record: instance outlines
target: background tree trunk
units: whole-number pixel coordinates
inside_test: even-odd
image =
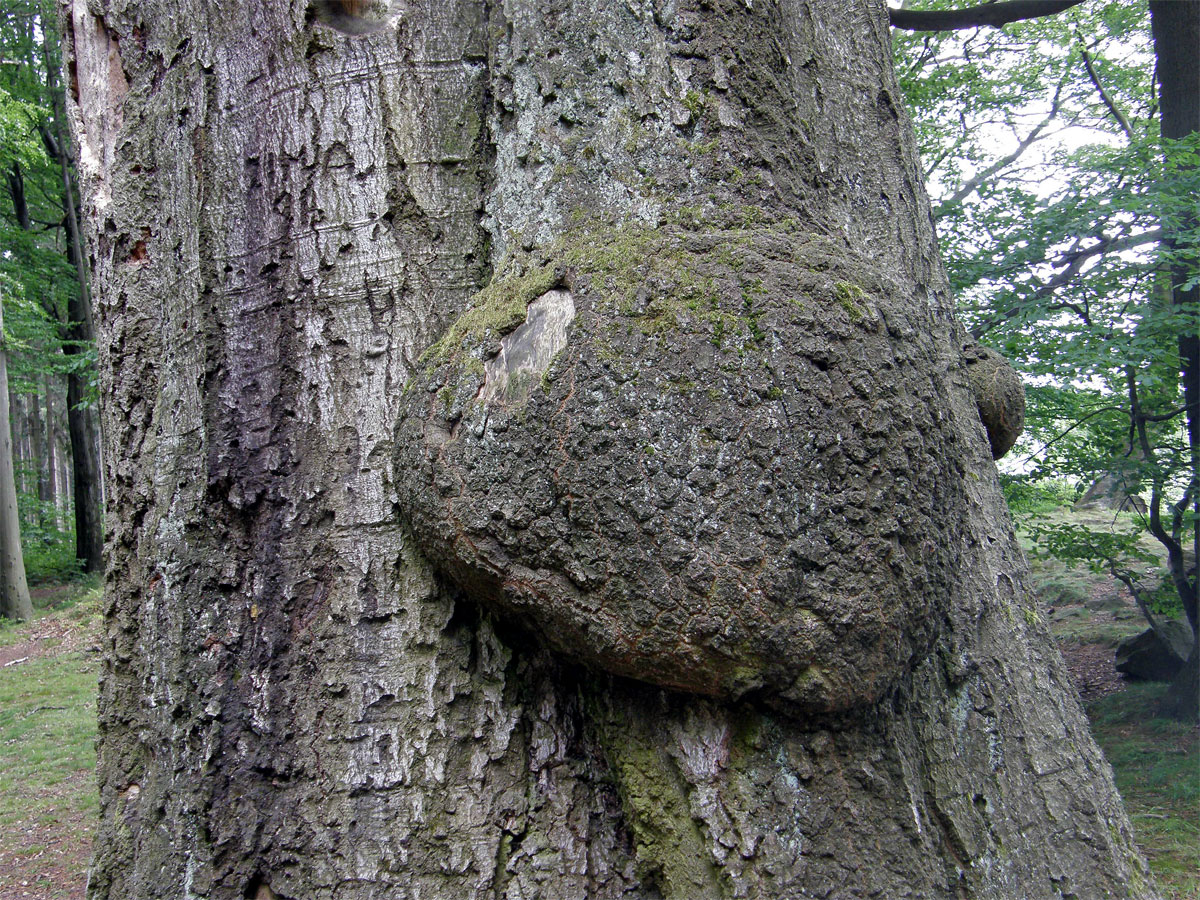
[[[76,545],[76,556],[85,572],[100,572],[103,568],[103,550],[104,546],[99,448],[99,426],[95,409],[86,395],[86,377],[83,373],[73,372],[67,374],[67,407],[68,429],[72,452],[72,488]],[[69,335],[78,335],[81,330],[73,320],[66,328]],[[81,340],[78,336],[69,340]]]
[[[1032,600],[958,351],[965,339],[953,318],[889,55],[887,12],[881,2],[553,3],[411,2],[364,37],[347,37],[307,18],[304,4],[222,4],[188,0],[75,2],[66,34],[78,94],[72,98],[94,276],[113,517],[107,587],[107,647],[100,706],[102,822],[90,884],[92,900],[170,896],[217,898],[768,897],[840,896],[1040,898],[1153,896],[1114,787]],[[725,704],[579,669],[437,577],[398,525],[393,448],[399,398],[420,357],[504,260],[550,246],[572,227],[656,226],[721,214],[833,236],[892,274],[937,344],[927,374],[945,396],[964,506],[958,580],[937,642],[878,704],[835,716],[786,717],[752,701]]]
[[[99,424],[96,410],[87,394],[86,372],[75,370],[67,372],[67,414],[72,463],[72,489],[77,556],[86,572],[100,572],[103,567],[104,536]],[[60,323],[64,339],[63,352],[69,356],[85,353],[85,345],[95,340],[85,267],[81,264],[80,291],[69,299],[65,320]],[[69,228],[69,245],[73,256],[78,256],[78,235]],[[68,222],[73,221],[76,214],[68,196],[64,209]],[[70,181],[64,166],[64,180]]]
[[[100,572],[103,567],[104,532],[103,512],[104,504],[100,452],[100,428],[97,413],[88,395],[87,372],[77,367],[67,372],[67,414],[72,463],[72,489],[77,558],[86,572]],[[43,128],[43,138],[48,151],[58,159],[63,185],[63,214],[68,254],[78,273],[79,291],[69,297],[66,310],[59,312],[64,355],[75,356],[84,353],[96,338],[88,272],[82,248],[80,213],[71,166],[71,146],[65,123],[65,110],[59,111],[58,104],[65,102],[55,74],[56,70],[47,54],[47,87],[56,104],[55,133]]]
[[[10,418],[7,367],[7,352],[3,338],[3,310],[0,304],[0,616],[17,620],[27,620],[33,617],[32,604],[27,584],[21,543],[16,484],[14,473],[14,455]]]
[[[1184,552],[1189,541],[1192,561],[1200,558],[1200,530],[1196,523],[1200,518],[1200,335],[1195,328],[1183,328],[1178,343],[1186,413],[1186,428],[1190,453],[1190,473],[1187,491],[1179,509],[1173,510],[1176,523],[1183,519],[1185,509],[1190,505],[1193,518],[1189,526],[1171,528],[1171,539],[1163,542],[1168,548],[1168,565],[1194,636],[1191,655],[1174,680],[1162,707],[1165,714],[1193,722],[1200,718],[1200,575],[1194,563],[1189,570]],[[1195,51],[1200,44],[1200,2],[1167,3],[1156,0],[1150,4],[1156,59],[1156,75],[1160,87],[1162,135],[1167,140],[1178,140],[1200,133],[1200,58]],[[1197,274],[1194,259],[1191,265],[1178,259],[1171,268],[1172,301],[1179,310],[1200,310],[1200,286],[1184,287]],[[1200,229],[1200,214],[1193,213],[1165,222],[1169,246],[1178,250],[1183,243],[1177,235]]]
[[[46,433],[46,455],[45,466],[47,485],[47,498],[53,509],[54,520],[53,527],[59,531],[64,527],[63,511],[64,507],[63,488],[65,483],[61,477],[62,460],[61,437],[55,402],[55,383],[49,371],[43,373],[42,386],[45,399]]]
[[[36,474],[36,487],[39,504],[36,514],[38,528],[43,534],[52,527],[54,497],[52,479],[52,456],[49,421],[44,418],[43,401],[34,381],[34,392],[29,395],[29,411],[32,460],[33,470]]]

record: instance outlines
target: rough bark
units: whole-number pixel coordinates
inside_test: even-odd
[[[25,571],[22,552],[14,466],[13,442],[10,421],[9,396],[7,369],[7,352],[3,338],[3,310],[0,306],[0,616],[17,620],[32,619],[33,611]]]
[[[962,358],[907,124],[890,70],[887,13],[882,3],[813,2],[684,4],[412,2],[346,37],[298,4],[82,1],[70,4],[68,40],[77,90],[74,109],[95,281],[113,517],[106,596],[107,645],[100,703],[102,820],[90,885],[91,898],[660,897],[1154,897],[1114,787],[1030,596]],[[776,710],[764,696],[706,697],[648,686],[549,648],[536,621],[432,567],[403,527],[398,488],[417,473],[394,466],[401,397],[425,350],[476,313],[493,272],[528,271],[586,230],[599,244],[633,227],[683,241],[727,233],[827,241],[888,278],[899,333],[914,327],[955,505],[947,546],[924,548],[953,560],[927,630],[881,693],[835,712]],[[849,354],[832,379],[853,384],[871,362]]]

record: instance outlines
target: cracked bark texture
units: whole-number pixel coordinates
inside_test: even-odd
[[[76,132],[95,284],[112,504],[99,745],[102,816],[89,886],[90,898],[696,898],[700,897],[1153,898],[1111,778],[1028,592],[968,379],[890,60],[884,3],[799,0],[768,2],[394,2],[354,37],[327,27],[300,3],[253,4],[195,0],[72,0],[65,6]],[[895,282],[895,296],[926,329],[925,377],[945,403],[942,432],[959,520],[946,533],[956,573],[925,645],[877,698],[833,713],[778,711],[751,696],[736,702],[661,689],[559,656],[522,617],[436,571],[402,526],[398,491],[415,472],[394,465],[401,398],[425,351],[469,318],[493,272],[528,271],[575,233],[635,228],[674,233],[770,228],[835,242]]]

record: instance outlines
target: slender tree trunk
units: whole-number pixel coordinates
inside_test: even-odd
[[[60,514],[64,530],[66,526],[66,516],[69,509],[73,510],[71,475],[73,469],[71,457],[71,450],[65,427],[65,415],[59,420],[59,466],[57,478]],[[64,392],[61,396],[65,405],[65,386]]]
[[[3,338],[3,311],[0,303],[0,615],[10,619],[27,620],[33,617],[32,605],[26,578],[21,544],[16,485],[13,466],[14,458],[10,418],[7,366],[7,352]]]
[[[68,428],[72,451],[72,489],[77,557],[86,573],[102,571],[104,550],[99,451],[98,422],[94,408],[87,405],[86,387],[83,375],[72,373],[67,375]]]
[[[72,452],[72,487],[76,542],[76,556],[86,572],[99,572],[103,567],[104,532],[103,515],[103,491],[100,458],[100,427],[96,409],[87,401],[87,372],[72,370],[67,373],[67,403],[68,429]],[[91,302],[90,283],[80,230],[79,208],[71,168],[71,148],[65,121],[64,97],[59,87],[54,68],[47,52],[47,88],[56,105],[55,133],[43,128],[43,137],[48,149],[59,161],[63,190],[63,217],[66,233],[68,254],[77,271],[79,291],[69,297],[64,319],[60,322],[64,354],[71,356],[82,354],[95,340],[94,315]]]
[[[887,13],[882,2],[414,2],[347,37],[310,18],[306,3],[216,5],[189,0],[71,3],[67,44],[79,91],[72,99],[98,314],[112,516],[99,744],[102,816],[89,890],[92,898],[657,898],[861,896],[1031,898],[1154,896],[1111,779],[1032,599],[959,354],[965,337],[954,320],[890,58]],[[621,250],[630,230],[691,242],[749,292],[728,322],[753,324],[754,280],[774,277],[747,248],[836,245],[893,281],[887,322],[859,308],[854,290],[815,269],[805,276],[823,295],[790,306],[859,322],[918,368],[941,456],[898,444],[883,469],[912,454],[939,468],[946,541],[895,551],[922,555],[946,583],[928,596],[927,638],[871,696],[836,713],[781,711],[770,696],[696,697],[581,666],[526,621],[433,569],[399,519],[400,490],[419,474],[393,465],[404,384],[426,372],[419,360],[500,269],[591,245],[618,266],[653,262]],[[811,379],[852,393],[865,368],[836,369],[815,345]],[[730,406],[774,396],[759,364]],[[856,539],[847,509],[819,523],[833,542]],[[576,286],[581,302],[621,286],[598,276]],[[796,433],[840,460],[836,435]],[[712,334],[708,364],[739,365]],[[789,500],[806,472],[772,474]],[[936,512],[899,507],[897,530]],[[902,417],[906,404],[883,388],[876,400]],[[697,281],[694,314],[717,323]],[[600,438],[616,410],[595,400]],[[721,486],[698,481],[686,489],[715,497]],[[617,458],[613,470],[637,472],[637,461]],[[593,396],[581,381],[571,403]]]
[[[11,414],[9,423],[11,447],[9,464],[14,469],[16,490],[20,493],[28,493],[28,486],[25,482],[28,476],[28,468],[24,463],[28,456],[25,445],[28,422],[24,404],[21,398],[9,391],[7,395],[9,409]],[[19,163],[14,163],[8,173],[8,181],[15,217],[20,228],[27,232],[32,230],[32,222],[28,207],[24,175]]]
[[[55,531],[61,531],[64,525],[63,512],[63,501],[60,477],[61,459],[60,444],[61,440],[57,417],[54,380],[48,371],[43,374],[42,385],[45,401],[46,445],[46,487],[48,508],[53,510]]]
[[[69,371],[67,375],[66,404],[72,463],[72,489],[77,558],[81,563],[85,572],[97,572],[103,569],[104,537],[99,425],[96,411],[87,394],[86,372]],[[85,352],[85,346],[95,341],[86,269],[80,248],[78,231],[70,225],[76,215],[69,188],[70,177],[64,166],[64,181],[69,187],[64,203],[64,214],[68,224],[68,244],[72,258],[76,260],[81,272],[80,291],[69,298],[65,321],[61,323],[64,339],[63,353],[71,357]]]
[[[27,462],[29,457],[28,434],[28,418],[25,414],[25,405],[23,397],[13,392],[10,387],[8,394],[8,408],[10,412],[10,439],[12,447],[10,461],[14,474],[14,484],[17,495],[29,493],[27,481],[29,473]]]
[[[25,191],[23,173],[19,163],[13,163],[8,175],[9,190],[17,223],[22,230],[29,231],[32,227]]]
[[[1200,418],[1200,329],[1189,327],[1181,330],[1178,344],[1184,392],[1187,437],[1190,450],[1189,484],[1184,506],[1191,505],[1192,520],[1176,533],[1168,547],[1168,563],[1194,636],[1191,656],[1174,680],[1164,703],[1164,713],[1193,722],[1200,718],[1200,576],[1194,563],[1189,572],[1183,549],[1190,542],[1192,560],[1200,559]],[[1200,1],[1164,2],[1150,2],[1160,96],[1162,137],[1176,141],[1200,132]],[[1200,286],[1195,284],[1196,265],[1178,261],[1172,267],[1172,301],[1180,311],[1191,311],[1193,326],[1200,306]],[[1184,244],[1176,235],[1200,228],[1200,214],[1194,213],[1166,223],[1168,245],[1179,250]],[[1183,508],[1175,514],[1183,521]]]
[[[40,392],[36,391],[28,396],[29,426],[33,471],[36,475],[36,493],[38,500],[38,507],[35,514],[38,527],[44,534],[50,527],[51,511],[53,507],[52,476],[50,453],[50,442],[48,438],[48,421],[44,418],[42,398]]]

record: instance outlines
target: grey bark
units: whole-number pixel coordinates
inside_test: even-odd
[[[3,337],[3,311],[0,303],[0,616],[16,620],[32,619],[33,611],[25,571],[22,552],[14,466],[13,442],[10,418],[7,366],[7,351]]]
[[[356,38],[329,29],[299,4],[79,1],[69,5],[68,47],[79,90],[72,103],[94,276],[112,507],[99,742],[102,818],[89,888],[93,900],[124,898],[1013,897],[1154,897],[1114,786],[1031,598],[968,382],[908,126],[890,68],[887,11],[881,3],[551,3],[414,2],[379,11]],[[402,526],[397,489],[416,473],[394,467],[400,399],[422,356],[464,314],[495,273],[527,268],[586,230],[600,246],[635,226],[682,239],[719,230],[806,235],[836,244],[892,280],[895,308],[920,326],[921,373],[940,406],[948,491],[956,498],[948,545],[927,549],[953,561],[925,639],[883,687],[836,713],[775,709],[763,696],[704,697],[652,687],[551,649],[534,620],[461,586],[429,563]]]

